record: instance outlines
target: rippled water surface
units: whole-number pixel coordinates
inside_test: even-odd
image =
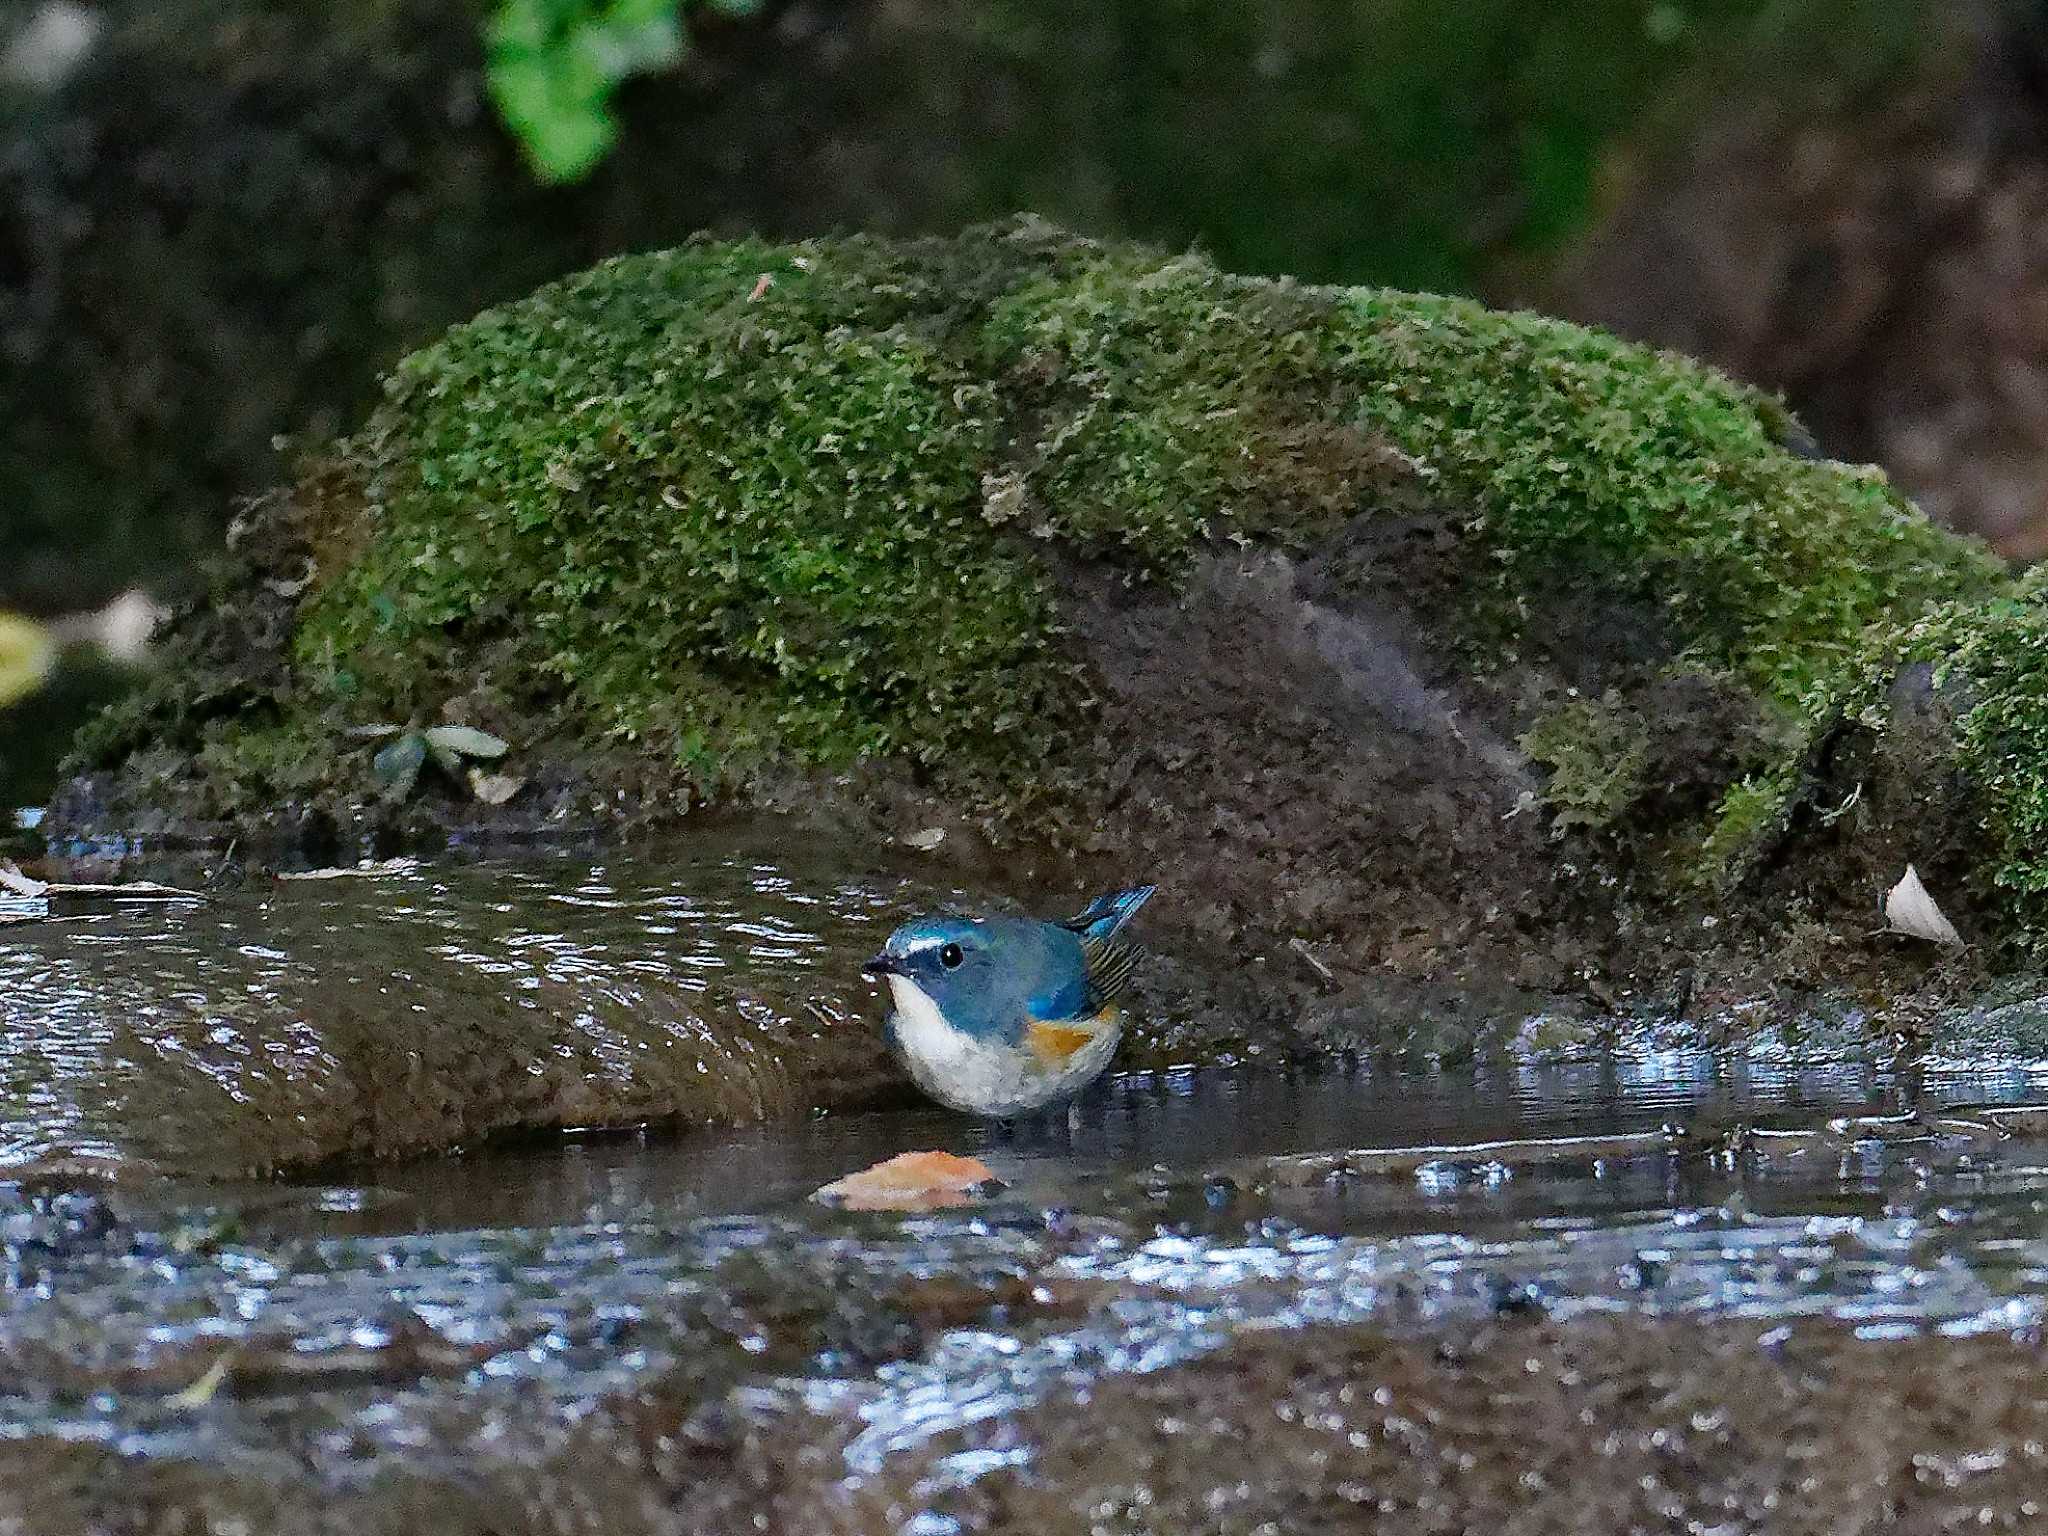
[[[1138,1072],[1098,1086],[1075,1115],[993,1129],[893,1099],[855,967],[899,914],[947,894],[912,866],[808,870],[766,841],[743,839],[654,856],[429,867],[314,882],[248,881],[203,903],[83,907],[0,935],[0,1073],[12,1183],[0,1185],[0,1442],[108,1449],[130,1466],[197,1466],[254,1485],[364,1489],[386,1475],[463,1479],[556,1464],[622,1404],[661,1402],[666,1439],[764,1434],[855,1489],[907,1462],[964,1486],[1034,1454],[1022,1415],[1266,1339],[1366,1324],[1404,1335],[1463,1319],[1734,1318],[1768,1331],[1830,1318],[1860,1341],[2033,1335],[2048,1307],[2048,1108],[2048,1074],[1731,1063],[1696,1054],[1424,1074],[1336,1064],[1308,1072]],[[1008,1187],[975,1210],[907,1217],[834,1213],[807,1199],[816,1186],[899,1151],[937,1148],[982,1156]],[[82,1166],[130,1176],[80,1182]]]
[[[775,836],[716,832],[692,839],[668,856],[560,856],[516,862],[407,865],[319,880],[249,875],[196,901],[60,900],[50,921],[0,930],[0,1164],[66,1155],[138,1158],[171,1170],[268,1172],[337,1157],[434,1149],[510,1130],[669,1121],[732,1123],[874,1093],[883,1067],[857,966],[900,912],[949,893],[897,871],[804,848],[801,859]]]

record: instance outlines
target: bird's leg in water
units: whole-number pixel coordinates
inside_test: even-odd
[[[1082,1123],[1079,1100],[1075,1099],[1063,1110],[1057,1107],[1040,1108],[985,1122],[987,1144],[1004,1146],[1039,1145],[1064,1141],[1069,1151]]]

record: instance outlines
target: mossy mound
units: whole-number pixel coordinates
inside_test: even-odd
[[[1335,967],[1383,965],[1417,885],[1435,895],[1425,970],[1486,910],[1540,923],[1616,899],[1549,893],[1553,819],[1648,892],[1697,859],[1728,785],[1770,767],[1802,696],[1862,653],[1872,625],[2004,590],[1983,552],[1930,526],[1875,473],[1813,459],[1780,405],[1703,367],[1566,324],[1437,297],[1230,277],[1197,258],[1075,239],[1029,220],[930,241],[708,242],[610,262],[462,325],[394,371],[382,407],[240,525],[241,568],[214,607],[181,621],[162,680],[82,743],[105,823],[152,807],[180,821],[256,824],[310,811],[345,827],[470,815],[451,783],[402,812],[384,800],[352,729],[457,719],[511,739],[527,818],[673,808],[762,796],[863,764],[951,812],[1012,814],[1009,828],[1170,863],[1234,817],[1266,875],[1325,894],[1258,917],[1317,942],[1376,910],[1375,942]],[[1436,864],[1451,846],[1481,867],[1373,873],[1389,856]],[[1242,876],[1218,908],[1219,932],[1258,901]],[[1556,772],[1555,817],[1511,814],[1544,792]],[[1627,773],[1601,773],[1612,739],[1627,741]],[[1323,821],[1275,830],[1312,800]]]

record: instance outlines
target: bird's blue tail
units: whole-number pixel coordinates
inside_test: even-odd
[[[1157,887],[1150,884],[1121,890],[1099,896],[1062,926],[1093,940],[1104,941],[1116,934],[1154,893]]]

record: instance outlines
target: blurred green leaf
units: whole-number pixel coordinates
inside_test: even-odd
[[[55,668],[56,645],[45,629],[28,619],[0,612],[0,707],[26,697],[42,686]]]
[[[402,798],[411,792],[427,759],[429,748],[424,736],[416,732],[409,732],[378,752],[373,759],[372,768],[377,782],[391,798]]]
[[[546,182],[576,181],[595,169],[615,142],[619,128],[609,102],[626,77],[674,66],[688,49],[681,11],[694,0],[502,0],[485,27],[488,86],[499,113],[519,141],[534,171]],[[754,0],[712,0],[712,7],[726,15],[746,14]]]

